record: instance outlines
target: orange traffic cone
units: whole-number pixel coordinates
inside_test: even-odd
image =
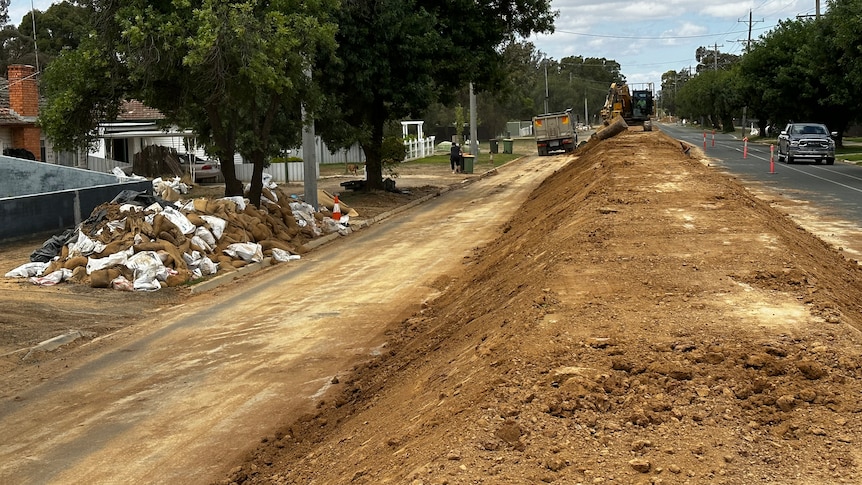
[[[340,221],[342,216],[339,203],[338,195],[334,195],[334,203],[332,213],[332,217],[336,222]]]

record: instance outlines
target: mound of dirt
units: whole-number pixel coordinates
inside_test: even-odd
[[[460,273],[438,280],[441,295],[391,333],[387,353],[353,369],[310,414],[268,436],[248,460],[234,469],[224,483],[490,484],[557,483],[858,483],[862,478],[862,398],[862,345],[860,341],[862,288],[860,267],[746,191],[733,180],[681,152],[679,143],[658,132],[628,132],[608,140],[591,142],[575,159],[540,186],[494,242],[477,251]]]

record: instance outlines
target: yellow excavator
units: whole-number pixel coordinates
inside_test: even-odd
[[[652,83],[647,83],[635,85],[635,89],[630,90],[629,86],[624,83],[611,83],[605,105],[601,110],[602,119],[607,124],[611,123],[615,117],[622,117],[629,126],[642,125],[645,131],[651,131],[651,121],[654,114],[654,91]]]

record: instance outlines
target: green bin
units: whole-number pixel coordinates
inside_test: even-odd
[[[503,142],[503,153],[513,154],[513,140],[511,139],[504,139]]]
[[[490,148],[489,152],[493,154],[497,154],[498,152],[498,140],[492,138],[489,142]]]
[[[464,155],[463,158],[463,173],[472,174],[474,171],[474,161],[475,157],[471,155]]]

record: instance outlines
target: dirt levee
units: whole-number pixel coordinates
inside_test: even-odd
[[[541,185],[493,243],[476,251],[461,273],[438,281],[442,294],[391,334],[388,353],[360,368],[311,414],[274,434],[225,481],[252,483],[470,484],[579,483],[858,483],[862,480],[860,342],[862,287],[858,266],[706,164],[681,154],[678,143],[660,133],[629,132],[581,150],[580,156]]]

